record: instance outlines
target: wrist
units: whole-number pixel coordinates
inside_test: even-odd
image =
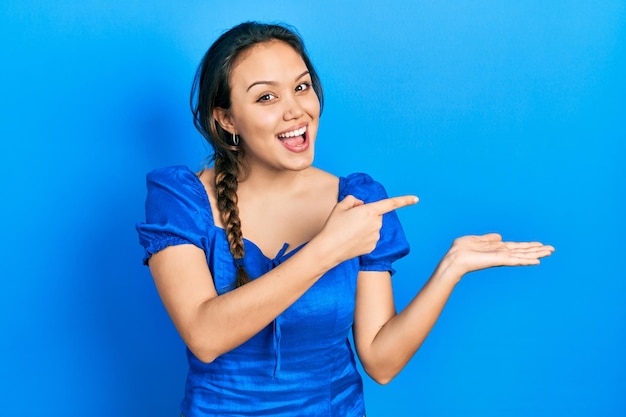
[[[315,237],[303,248],[306,255],[310,257],[312,261],[316,272],[323,274],[338,265],[342,261],[336,257],[336,247],[334,250],[332,247],[324,238],[319,235]]]
[[[465,273],[459,265],[457,261],[454,253],[448,252],[441,260],[436,269],[434,276],[436,276],[438,280],[446,282],[455,285],[461,280]]]

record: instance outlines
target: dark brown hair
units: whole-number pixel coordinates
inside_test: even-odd
[[[282,25],[245,22],[232,28],[220,36],[212,45],[204,56],[194,78],[191,95],[191,105],[195,126],[212,147],[218,210],[225,228],[229,246],[237,267],[236,287],[246,284],[250,279],[243,266],[243,259],[245,254],[237,201],[238,178],[244,171],[245,150],[234,143],[233,136],[222,128],[213,116],[214,109],[219,108],[227,110],[231,107],[230,90],[230,76],[234,63],[241,53],[258,44],[278,40],[290,45],[302,58],[310,74],[314,90],[320,102],[320,109],[323,108],[323,92],[319,78],[305,50],[304,43],[295,30]]]

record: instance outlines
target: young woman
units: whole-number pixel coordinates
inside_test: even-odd
[[[137,226],[148,264],[166,309],[188,348],[189,370],[181,412],[186,416],[364,416],[363,388],[348,335],[352,329],[356,351],[365,371],[379,383],[387,383],[406,365],[430,331],[457,282],[468,272],[500,265],[534,265],[554,249],[537,242],[503,242],[498,234],[457,238],[423,289],[401,313],[396,314],[391,285],[392,262],[408,253],[409,248],[394,210],[418,202],[415,196],[387,198],[383,187],[365,173],[339,178],[312,166],[317,129],[323,101],[320,81],[304,49],[301,39],[286,27],[249,22],[232,28],[212,44],[195,76],[193,108],[195,124],[214,149],[214,165],[196,174],[185,167],[170,167],[149,173],[145,223]]]

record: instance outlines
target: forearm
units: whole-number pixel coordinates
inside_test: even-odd
[[[444,258],[421,290],[402,312],[392,317],[378,332],[370,344],[368,351],[368,362],[365,366],[366,370],[374,379],[383,384],[388,382],[399,373],[412,357],[422,344],[438,319],[456,284],[460,280],[460,275],[450,267],[449,259]]]
[[[383,213],[417,202],[416,197],[410,196],[392,198],[364,204],[350,195],[336,205],[320,232],[287,261],[260,277],[232,291],[218,296],[206,260],[206,254],[195,245],[180,245],[166,248],[153,256],[150,261],[150,267],[158,290],[169,314],[186,344],[199,359],[208,362],[242,344],[260,331],[305,293],[323,274],[343,261],[371,252],[378,242]]]
[[[379,330],[368,332],[368,336],[360,339],[358,344],[363,364],[368,373],[379,382],[384,383],[392,379],[406,364],[421,345],[434,325],[456,285],[462,276],[470,272],[497,266],[523,266],[539,264],[541,258],[551,255],[554,250],[552,246],[536,242],[503,242],[500,235],[495,233],[478,236],[466,236],[456,239],[424,287],[405,309],[399,314],[395,315],[393,310],[380,315],[382,324]]]
[[[323,262],[322,259],[332,259],[325,251],[323,243],[313,240],[287,261],[260,277],[232,291],[204,301],[198,306],[191,322],[186,326],[186,333],[183,337],[190,348],[201,360],[208,362],[240,345],[251,338],[271,322],[306,292],[324,273],[335,265],[334,261]]]

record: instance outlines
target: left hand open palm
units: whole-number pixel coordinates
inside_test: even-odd
[[[480,236],[464,236],[456,239],[447,254],[461,274],[497,266],[515,266],[536,265],[540,263],[540,258],[551,255],[554,250],[552,246],[543,244],[539,242],[504,242],[499,234],[493,233]]]

